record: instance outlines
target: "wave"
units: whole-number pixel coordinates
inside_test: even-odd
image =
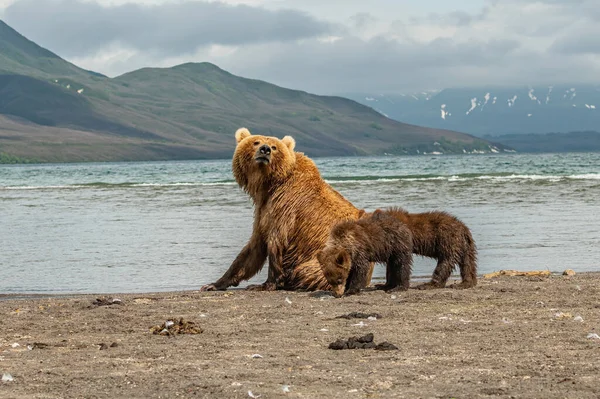
[[[379,176],[372,175],[356,176],[324,176],[325,181],[332,184],[371,184],[391,182],[418,182],[437,181],[458,182],[487,180],[504,182],[521,181],[558,182],[572,180],[600,180],[600,173],[595,173],[564,175],[550,175],[509,173],[477,174],[472,173],[468,174],[438,175],[413,175]],[[174,187],[230,186],[238,186],[234,180],[222,180],[209,182],[122,182],[116,183],[104,182],[77,183],[60,185],[0,186],[0,190],[50,190],[92,188],[109,189],[113,188]]]
[[[26,186],[0,186],[0,190],[32,190],[63,189],[67,190],[70,189],[93,188],[106,188],[151,187],[182,187],[187,186],[191,187],[200,186],[224,186],[237,185],[237,183],[233,181],[220,181],[216,182],[175,183],[111,183],[103,182],[83,183],[79,183],[68,185]]]
[[[339,184],[350,183],[374,182],[419,181],[443,181],[456,182],[476,180],[504,181],[519,180],[541,181],[556,182],[564,180],[600,180],[600,174],[588,173],[590,174],[558,175],[524,174],[508,173],[498,173],[496,174],[467,174],[445,175],[412,175],[390,176],[361,176],[357,177],[341,176],[330,176],[325,179],[328,183],[335,183]]]

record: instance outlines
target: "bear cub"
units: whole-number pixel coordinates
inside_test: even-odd
[[[458,265],[462,279],[461,283],[451,286],[460,289],[475,287],[477,283],[477,250],[475,242],[468,227],[456,217],[443,211],[434,211],[419,213],[410,213],[399,207],[386,208],[387,213],[406,225],[411,231],[413,238],[413,254],[434,258],[438,261],[430,282],[417,286],[418,289],[444,288],[454,268]]]
[[[339,222],[333,227],[325,246],[317,255],[318,261],[335,297],[340,297],[344,294],[349,295],[358,293],[369,284],[368,280],[371,273],[371,267],[370,262],[386,263],[386,284],[378,288],[392,291],[408,289],[412,265],[413,238],[412,234],[406,225],[393,216],[384,211],[378,210],[357,220]]]

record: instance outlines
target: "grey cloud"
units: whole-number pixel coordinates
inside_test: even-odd
[[[284,86],[303,89],[323,94],[356,91],[384,91],[391,92],[409,89],[448,87],[458,83],[468,85],[470,80],[469,71],[473,69],[485,73],[490,65],[495,65],[499,68],[504,67],[506,55],[518,49],[518,43],[511,41],[471,42],[467,44],[460,44],[448,39],[439,39],[427,44],[400,43],[395,41],[378,38],[367,41],[354,38],[340,40],[334,43],[305,43],[283,46],[279,45],[254,51],[261,54],[270,53],[266,59],[252,59],[244,52],[237,54],[237,59],[248,59],[243,65],[232,59],[222,63],[223,67],[241,75],[268,80]],[[459,81],[455,79],[461,72],[464,76]]]
[[[595,54],[600,55],[600,41],[598,38],[600,35],[600,29],[596,28],[588,31],[580,31],[561,38],[555,41],[550,48],[550,51],[560,54],[566,55],[589,54]]]
[[[26,36],[40,44],[64,56],[80,56],[93,53],[116,41],[124,46],[146,51],[153,51],[167,56],[192,52],[200,46],[212,44],[235,45],[275,41],[288,41],[319,36],[334,29],[333,25],[320,21],[305,13],[293,10],[271,10],[243,5],[232,6],[217,2],[203,2],[191,1],[149,6],[132,3],[113,7],[104,7],[96,3],[73,0],[45,1],[21,0],[8,7],[3,14],[6,22]]]
[[[377,22],[377,18],[370,14],[365,12],[361,12],[363,13],[358,13],[352,16],[350,19],[353,24],[355,28],[360,29],[368,28],[368,26]]]

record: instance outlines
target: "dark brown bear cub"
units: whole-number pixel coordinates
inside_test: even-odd
[[[336,224],[332,229],[324,249],[316,255],[325,277],[331,286],[334,296],[341,297],[344,293],[348,295],[355,294],[368,285],[371,272],[370,262],[386,263],[386,284],[379,288],[387,290],[408,290],[412,264],[412,234],[405,224],[386,212],[376,211],[372,214],[355,221],[346,221]]]
[[[437,211],[418,213],[409,213],[402,208],[394,207],[385,211],[406,225],[412,233],[413,239],[413,253],[424,256],[435,258],[438,262],[430,282],[418,286],[419,289],[440,288],[445,287],[447,281],[456,265],[458,265],[462,280],[460,284],[453,285],[454,288],[467,288],[474,287],[477,283],[477,251],[475,242],[468,227],[455,217],[445,212]],[[369,216],[368,212],[365,217]]]

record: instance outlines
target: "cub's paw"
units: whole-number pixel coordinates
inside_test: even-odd
[[[415,287],[415,289],[422,290],[428,290],[433,289],[444,288],[444,286],[440,284],[432,282],[426,282],[428,283],[421,284]]]
[[[407,291],[409,287],[402,286],[398,285],[399,286],[391,287],[388,288],[384,291],[387,293],[398,292],[403,291]]]

